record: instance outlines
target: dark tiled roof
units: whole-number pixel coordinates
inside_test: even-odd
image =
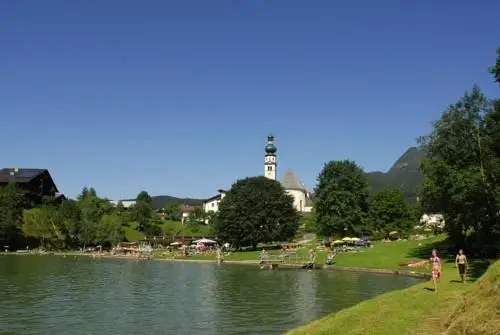
[[[204,203],[206,203],[216,200],[221,200],[222,198],[222,194],[217,194],[219,195],[216,195],[205,200]]]
[[[18,169],[14,168],[4,168],[0,170],[0,183],[7,183],[11,182],[18,183],[25,183],[29,182],[43,173],[47,171],[46,169],[21,168]]]

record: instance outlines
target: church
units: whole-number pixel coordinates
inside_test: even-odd
[[[294,201],[294,206],[297,211],[304,213],[310,212],[312,209],[312,196],[303,183],[300,181],[292,170],[288,169],[284,175],[280,182],[287,193],[293,197]],[[274,180],[277,180],[277,149],[274,143],[274,136],[270,134],[267,139],[267,145],[265,146],[264,167],[264,177]],[[206,212],[212,211],[217,212],[218,210],[218,205],[225,195],[226,191],[222,190],[217,190],[220,193],[204,201],[203,207]]]

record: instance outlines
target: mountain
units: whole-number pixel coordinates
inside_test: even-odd
[[[385,188],[397,188],[402,191],[407,202],[416,202],[417,189],[423,180],[423,176],[419,169],[420,162],[425,156],[425,151],[415,147],[411,147],[394,163],[390,170],[384,173],[378,171],[366,173],[369,185],[373,194]]]

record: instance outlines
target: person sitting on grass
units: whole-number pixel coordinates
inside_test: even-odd
[[[330,249],[329,253],[328,251],[326,263],[328,265],[333,265],[333,259],[334,259],[336,255],[334,250]]]

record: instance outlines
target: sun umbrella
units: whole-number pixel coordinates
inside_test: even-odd
[[[353,240],[349,237],[345,237],[341,240],[347,242],[349,242]]]
[[[215,244],[218,242],[209,239],[204,238],[197,240],[193,241],[193,243],[199,244],[197,243],[210,244]]]
[[[352,240],[350,241],[356,242],[360,240],[360,238],[354,237],[350,239]]]
[[[341,240],[336,240],[332,242],[334,245],[337,244],[342,244],[345,242]]]
[[[178,246],[183,244],[179,242],[174,242],[169,244],[171,245],[169,246]]]

